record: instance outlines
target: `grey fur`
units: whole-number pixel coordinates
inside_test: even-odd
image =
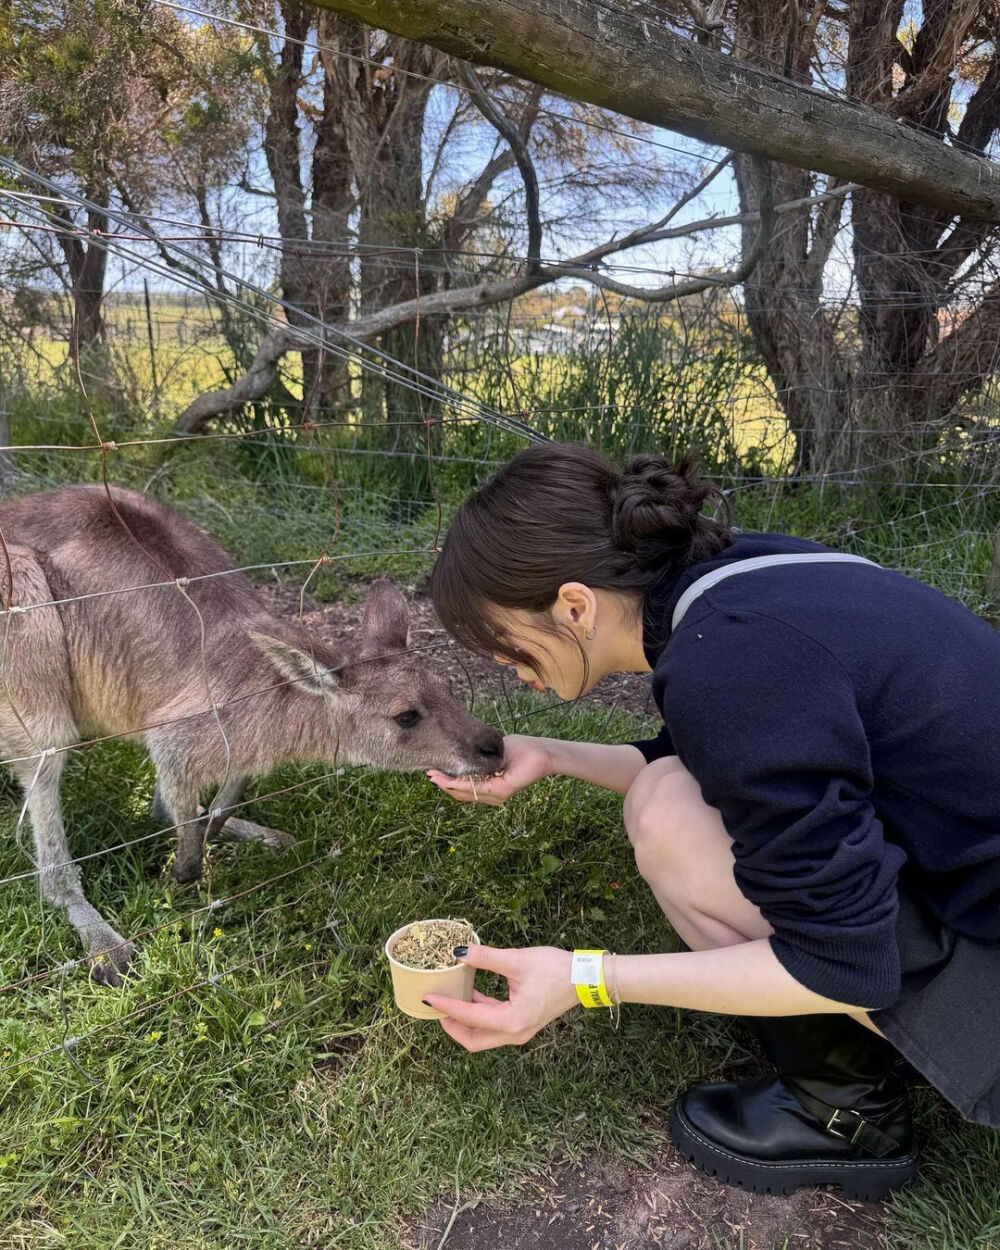
[[[246,780],[292,760],[367,765],[399,771],[435,768],[454,774],[493,772],[502,765],[502,739],[458,705],[421,655],[409,653],[406,602],[389,581],[375,582],[366,601],[360,637],[338,652],[310,638],[306,630],[265,610],[248,580],[239,573],[151,589],[132,589],[171,578],[189,579],[234,568],[216,541],[177,512],[136,493],[112,489],[113,510],[102,487],[81,486],[11,499],[0,505],[0,527],[13,569],[13,588],[0,552],[0,592],[15,610],[0,614],[0,750],[3,758],[28,757],[10,766],[26,792],[42,896],[65,911],[81,938],[96,978],[115,985],[134,950],[87,901],[65,837],[59,795],[65,752],[39,755],[95,736],[118,735],[143,739],[157,770],[152,818],[179,831],[173,873],[182,882],[201,875],[205,835],[221,832]],[[233,818],[238,839],[254,833],[281,835]],[[393,718],[409,710],[421,713],[417,726],[404,729]],[[198,807],[202,795],[213,799],[212,812]]]

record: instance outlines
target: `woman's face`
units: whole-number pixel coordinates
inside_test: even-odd
[[[494,658],[500,664],[513,667],[519,679],[539,691],[551,689],[562,699],[575,699],[593,688],[601,674],[588,673],[580,645],[569,626],[557,627],[555,632],[539,626],[535,615],[520,609],[499,609],[496,619],[506,641],[523,654],[523,659],[515,661],[495,653]]]

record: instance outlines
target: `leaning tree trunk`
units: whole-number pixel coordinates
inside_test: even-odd
[[[783,457],[796,473],[821,472],[840,466],[851,456],[851,433],[847,423],[844,363],[821,299],[824,238],[836,228],[832,223],[815,230],[807,211],[782,213],[757,267],[744,284],[747,320],[786,417],[791,452]],[[793,168],[768,161],[766,176],[782,187],[781,199],[807,197],[813,190],[809,176]],[[756,174],[748,157],[737,157],[736,169],[742,213],[757,213],[760,195]],[[839,206],[840,200],[825,204],[819,214],[821,222],[829,219]],[[744,247],[749,246],[754,226],[744,226]],[[815,236],[810,247],[810,231]]]
[[[96,206],[87,212],[87,228],[90,238],[86,246],[75,228],[68,208],[53,209],[53,217],[67,224],[67,234],[58,236],[67,266],[72,307],[72,322],[69,334],[69,350],[71,363],[84,382],[101,386],[113,386],[114,378],[106,348],[106,332],[103,311],[107,262],[107,251],[99,236],[108,232],[109,220],[105,210],[109,198],[107,186],[86,187],[87,198]]]
[[[338,120],[340,106],[328,66],[331,53],[324,49],[323,110],[317,122],[312,164],[311,229],[302,176],[302,137],[299,119],[299,96],[304,84],[303,44],[314,20],[314,11],[293,0],[286,0],[281,6],[286,34],[270,84],[270,103],[265,128],[265,154],[275,190],[278,222],[282,246],[279,278],[283,297],[290,307],[287,314],[290,324],[316,332],[315,318],[325,323],[341,323],[347,311],[350,289],[349,259],[326,244],[346,239],[351,202],[351,169],[343,129]],[[312,410],[346,403],[347,368],[342,358],[317,346],[302,348],[304,417]],[[338,40],[346,23],[330,14],[322,17],[321,43]]]
[[[882,465],[905,458],[915,470],[921,452],[935,447],[961,396],[977,390],[996,363],[996,315],[988,292],[978,308],[965,310],[973,324],[959,327],[963,333],[936,356],[938,377],[932,379],[928,365],[939,348],[941,312],[953,297],[949,288],[959,268],[984,241],[988,229],[983,223],[961,221],[951,230],[949,213],[863,189],[852,195],[853,250],[860,300],[859,355],[853,374],[850,401],[853,421],[858,429],[861,465]],[[924,22],[909,52],[894,36],[904,16],[904,0],[852,0],[846,82],[851,96],[896,116],[942,142],[948,133],[955,57],[975,19],[975,5],[965,0],[940,0],[925,9]],[[1000,121],[1000,64],[996,56],[969,103],[955,139],[962,148],[981,151]],[[941,376],[950,366],[952,378]]]
[[[316,314],[325,324],[339,324],[349,317],[351,292],[350,249],[345,245],[350,236],[350,218],[354,207],[353,170],[343,118],[343,106],[335,64],[339,49],[349,50],[358,30],[356,24],[326,11],[319,13],[317,31],[323,74],[322,110],[315,123],[315,141],[312,160],[312,247],[309,259]],[[351,405],[351,385],[348,364],[344,359],[325,351],[313,360],[309,382],[315,393],[315,407],[332,414],[345,412]]]
[[[420,251],[431,243],[426,221],[422,171],[424,117],[433,77],[440,71],[445,59],[430,48],[391,38],[373,59],[392,64],[373,71],[370,64],[343,62],[345,123],[359,199],[360,303],[362,314],[403,301],[430,295],[438,288],[438,273],[420,264]],[[440,378],[443,367],[444,317],[422,316],[383,335],[376,344],[388,356],[384,374],[378,365],[365,371],[362,389],[364,420],[375,427],[365,440],[379,449],[395,451],[411,456],[410,493],[424,496],[432,488],[426,454],[441,447],[441,404],[435,396],[418,390]],[[432,380],[427,384],[392,363],[393,359]]]
[[[812,210],[805,208],[781,214],[757,266],[744,284],[748,322],[785,414],[796,454],[791,459],[797,472],[821,472],[840,465],[851,455],[851,438],[846,419],[845,366],[822,300],[823,270],[839,225],[842,201],[835,197]],[[812,48],[802,21],[794,22],[787,9],[764,0],[742,0],[737,11],[737,55],[744,60],[806,80]],[[769,177],[774,185],[776,203],[807,198],[817,190],[815,175],[789,165],[766,161],[766,174],[759,175],[746,154],[736,158],[736,174],[742,214],[757,214],[760,200],[759,176]],[[758,226],[750,222],[743,226],[744,251],[750,246]]]

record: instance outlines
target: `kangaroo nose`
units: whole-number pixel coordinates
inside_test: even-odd
[[[491,763],[494,767],[498,767],[502,763],[504,752],[503,738],[494,731],[489,731],[476,744],[478,754]]]

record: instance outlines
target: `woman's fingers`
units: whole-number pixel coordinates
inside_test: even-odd
[[[442,1028],[451,1038],[468,1051],[475,1053],[504,1046],[524,1044],[532,1036],[514,1036],[494,1031],[471,1028],[451,1018],[441,1019]]]
[[[434,1008],[443,1012],[447,1017],[473,1029],[497,1031],[501,1033],[518,1031],[510,1026],[511,1004],[479,995],[478,1001],[468,1002],[439,995],[427,994],[424,1001]]]
[[[516,978],[522,966],[521,948],[495,948],[481,944],[468,946],[465,955],[461,956],[463,962],[476,968],[497,973],[510,980]],[[473,1001],[477,1001],[478,991],[473,992]],[[485,1001],[498,1001],[479,995]]]
[[[512,1035],[508,1032],[488,1029],[471,1027],[452,1017],[445,1017],[441,1022],[442,1028],[454,1040],[471,1052],[478,1052],[507,1045],[524,1044],[534,1033]],[[503,1001],[494,999],[473,989],[472,1004],[492,1003],[501,1006],[508,1006]]]
[[[489,997],[475,990],[469,1002],[428,993],[424,1001],[443,1013],[442,1028],[456,1041],[470,1051],[482,1050],[504,1045],[520,1045],[527,1041],[549,1022],[578,1004],[570,976],[572,953],[554,948],[496,948],[478,944],[469,946],[458,956],[465,965],[497,973],[508,981],[509,998],[505,1001]]]
[[[482,802],[494,805],[500,805],[509,797],[510,789],[501,778],[479,781],[474,781],[461,777],[451,777],[434,769],[427,772],[428,778],[440,789],[458,801],[471,802]]]

